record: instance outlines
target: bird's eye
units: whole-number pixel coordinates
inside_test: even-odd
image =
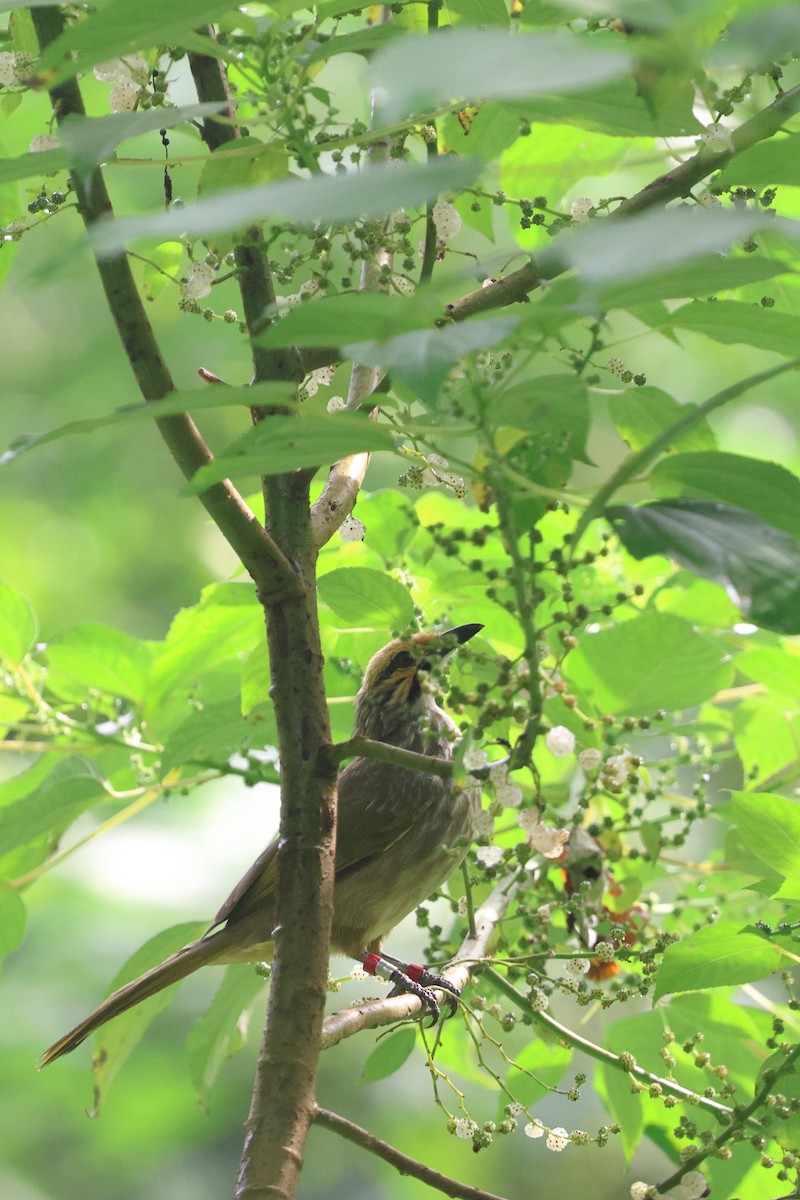
[[[414,665],[414,660],[411,654],[407,651],[402,651],[395,655],[392,665],[394,669],[401,668],[407,668]]]

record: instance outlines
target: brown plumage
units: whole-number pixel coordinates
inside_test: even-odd
[[[469,839],[480,799],[478,788],[459,793],[451,781],[366,758],[355,758],[339,776],[332,951],[362,960],[368,952],[379,953],[384,938],[398,922],[434,892],[462,862],[468,846],[453,847],[461,839]],[[41,1067],[75,1048],[100,1025],[207,964],[264,961],[272,957],[272,933],[275,923],[277,837],[271,842],[233,890],[214,919],[207,933],[135,980],[120,988],[41,1056]],[[368,663],[355,704],[354,734],[449,760],[459,733],[449,716],[437,705],[424,676],[434,659],[478,633],[481,625],[465,625],[443,634],[422,633],[384,645]]]

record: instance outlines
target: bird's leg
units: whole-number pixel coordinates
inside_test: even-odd
[[[438,988],[451,994],[448,997],[449,1017],[455,1013],[457,1006],[457,998],[460,994],[459,990],[446,978],[430,972],[419,964],[406,964],[382,952],[381,954],[368,953],[363,956],[362,963],[367,973],[389,980],[394,985],[389,995],[391,997],[408,993],[418,996],[429,1008],[432,1019],[431,1024],[437,1024],[441,1014],[440,1007],[431,989]]]

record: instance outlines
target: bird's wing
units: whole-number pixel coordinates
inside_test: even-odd
[[[276,862],[278,846],[278,837],[272,840],[239,881],[216,915],[210,927],[212,929],[228,920],[235,913],[236,919],[243,917],[273,898],[277,879]]]

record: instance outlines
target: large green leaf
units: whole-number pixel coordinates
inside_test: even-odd
[[[145,1000],[102,1027],[95,1036],[92,1064],[94,1089],[94,1110],[98,1112],[117,1073],[135,1047],[156,1015],[170,1004],[178,984],[173,984]],[[142,945],[126,962],[113,980],[108,990],[109,994],[158,964],[204,932],[205,926],[201,923],[194,922],[174,926],[159,933]]]
[[[0,961],[18,947],[24,936],[26,920],[25,907],[21,895],[0,883]]]
[[[737,669],[748,678],[766,685],[770,692],[794,701],[800,696],[800,655],[787,648],[752,647],[737,656]]]
[[[194,1026],[188,1035],[186,1045],[187,1058],[198,1101],[207,1112],[211,1089],[224,1063],[242,1048],[246,1039],[246,1020],[255,999],[266,983],[251,965],[234,965],[226,968],[221,984],[207,1011]]]
[[[630,74],[569,95],[538,95],[529,100],[514,104],[515,111],[532,121],[568,125],[617,137],[690,135],[701,132],[701,126],[692,109],[692,89],[685,87],[670,90],[659,96],[657,105],[649,105],[641,94],[635,79]]]
[[[178,208],[99,224],[92,230],[95,251],[102,257],[122,252],[130,240],[140,237],[163,239],[186,236],[197,237],[226,232],[260,221],[287,219],[297,223],[342,223],[360,216],[385,216],[399,208],[414,207],[441,193],[468,186],[475,178],[481,165],[444,157],[431,164],[403,164],[334,176],[317,175],[310,179],[296,179],[216,193]]]
[[[566,374],[538,376],[502,391],[496,404],[489,407],[486,416],[494,428],[508,427],[525,431],[540,447],[545,439],[552,440],[560,453],[582,462],[588,462],[586,455],[586,443],[589,431],[590,413],[588,394],[585,382],[574,375]]]
[[[117,629],[93,623],[83,623],[68,629],[51,641],[47,646],[48,683],[57,694],[81,700],[90,690],[127,698],[141,703],[145,696],[147,673],[152,655],[148,647],[137,639]]]
[[[46,834],[61,834],[71,822],[91,805],[106,796],[101,775],[92,762],[85,758],[76,756],[56,763],[47,778],[26,795],[7,804],[0,809],[0,854],[5,854],[16,847],[25,845]]]
[[[419,290],[410,297],[360,292],[344,293],[302,303],[289,311],[286,316],[253,339],[256,344],[267,347],[290,346],[322,346],[340,347],[353,342],[355,331],[363,339],[374,339],[382,342],[399,334],[431,326],[442,313],[443,303],[435,291],[432,297]]]
[[[254,746],[259,748],[277,743],[277,736],[271,710],[262,705],[258,712],[253,711],[247,718],[242,716],[239,697],[234,696],[215,704],[194,710],[190,715],[167,739],[162,762],[163,772],[187,764],[223,767],[234,753],[244,753]]]
[[[162,107],[139,112],[113,113],[103,117],[88,117],[71,114],[59,126],[58,136],[72,166],[81,174],[86,174],[96,165],[111,157],[119,144],[135,136],[191,122],[220,111],[225,105],[218,102],[172,107]]]
[[[800,340],[800,318],[774,309],[730,300],[697,301],[676,310],[671,316],[671,323],[674,327],[703,334],[723,344],[745,344],[792,358],[797,357]]]
[[[727,659],[727,649],[723,644],[701,634],[685,620],[667,613],[646,612],[640,616],[596,633],[582,635],[579,647],[565,660],[564,673],[592,702],[599,713],[646,714],[662,708],[671,711],[689,708],[707,699],[730,681],[731,669]]]
[[[795,877],[795,881],[800,881],[800,804],[784,797],[768,793],[732,792],[732,819],[748,849],[771,868],[786,877]]]
[[[634,452],[641,451],[690,412],[697,410],[697,405],[682,405],[673,397],[658,387],[646,386],[639,388],[632,388],[609,398],[609,414],[621,437]],[[716,449],[716,438],[707,420],[704,418],[689,430],[676,438],[673,449],[679,447],[684,450],[704,451]]]
[[[737,704],[733,716],[733,739],[736,751],[741,761],[744,775],[751,787],[766,788],[776,785],[783,778],[791,779],[796,776],[800,735],[800,716],[787,703],[762,697],[746,699]]]
[[[662,495],[675,494],[721,500],[731,505],[748,510],[778,529],[800,536],[800,480],[788,469],[775,463],[736,454],[712,451],[680,454],[661,460],[651,472],[651,482],[656,492]]]
[[[655,1000],[669,993],[736,985],[760,980],[776,971],[784,960],[781,952],[762,937],[742,930],[735,924],[718,923],[701,929],[679,942],[667,947],[662,964],[657,974],[654,996]]]
[[[299,468],[312,468],[330,464],[356,452],[392,450],[394,445],[393,433],[387,425],[380,425],[370,420],[367,414],[342,412],[323,416],[304,415],[300,417],[271,416],[252,427],[211,462],[198,470],[184,490],[190,493],[200,492],[229,476],[272,475],[286,473]]]
[[[380,1041],[370,1052],[364,1063],[360,1083],[376,1082],[393,1074],[401,1068],[413,1051],[416,1040],[416,1030],[412,1028],[402,1028]]]
[[[321,600],[341,618],[351,624],[366,624],[374,621],[386,628],[402,632],[413,620],[414,606],[409,590],[390,575],[368,568],[348,567],[333,570],[319,579],[318,590]]]
[[[716,182],[720,186],[751,186],[756,187],[780,185],[800,186],[800,133],[783,133],[762,141],[737,155],[724,166]]]
[[[631,282],[615,283],[601,289],[596,299],[601,309],[634,307],[651,301],[689,297],[706,298],[718,292],[762,281],[792,270],[788,264],[754,255],[722,257],[714,254],[702,254],[676,266],[653,272]]]
[[[674,558],[689,569],[728,588],[749,620],[763,627],[790,634],[800,632],[800,539],[767,523],[752,513],[725,504],[702,500],[679,500],[654,502],[637,508],[627,506],[612,506],[605,511],[629,552],[639,559],[656,553]]]

